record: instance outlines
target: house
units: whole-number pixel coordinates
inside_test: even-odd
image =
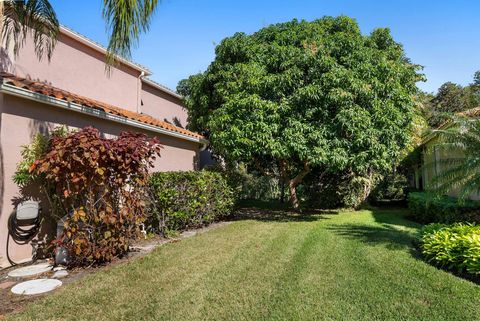
[[[421,148],[422,154],[421,161],[421,165],[415,175],[416,181],[416,187],[424,190],[431,186],[433,180],[442,170],[442,159],[452,158],[454,156],[462,155],[462,150],[446,150],[438,146],[439,135],[434,132],[432,133],[428,133],[423,139],[421,143]],[[480,107],[476,107],[457,114],[460,116],[475,119],[480,118]],[[451,127],[454,123],[451,121],[446,121],[437,129],[446,129]],[[448,196],[457,197],[459,192],[456,188],[447,193]],[[471,194],[468,199],[476,200],[480,200],[480,194]]]
[[[127,60],[119,58],[119,64],[112,68],[110,75],[105,72],[105,49],[92,41],[62,26],[56,47],[50,62],[45,59],[39,62],[35,56],[33,42],[29,39],[17,57],[2,46],[0,53],[0,247],[0,266],[6,266],[7,219],[14,210],[14,200],[20,196],[19,188],[13,183],[12,178],[20,158],[21,146],[30,143],[33,136],[40,132],[46,132],[59,125],[65,125],[72,129],[93,126],[100,130],[105,136],[114,136],[123,131],[135,131],[158,137],[163,146],[161,157],[155,163],[154,171],[192,170],[198,167],[199,154],[206,144],[206,140],[200,135],[185,129],[187,115],[181,101],[182,97],[173,91],[149,79],[150,71],[144,67]],[[31,258],[31,246],[11,244],[9,250],[11,258],[16,262]]]

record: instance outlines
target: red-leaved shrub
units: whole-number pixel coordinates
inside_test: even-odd
[[[110,139],[101,137],[99,131],[92,127],[87,127],[64,137],[54,136],[44,157],[36,161],[29,171],[42,178],[51,188],[50,193],[54,195],[61,213],[67,215],[64,225],[64,232],[61,238],[56,241],[68,251],[71,265],[95,264],[110,261],[128,251],[130,240],[137,235],[139,224],[145,220],[145,203],[148,169],[153,166],[156,155],[159,156],[161,146],[156,138],[150,138],[145,135],[123,132],[118,137]]]

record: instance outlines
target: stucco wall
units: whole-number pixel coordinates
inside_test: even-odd
[[[446,169],[442,167],[441,159],[442,160],[455,157],[455,158],[462,157],[462,150],[446,150],[443,148],[434,147],[438,142],[438,138],[435,137],[425,144],[423,152],[423,168],[422,172],[424,187],[428,189],[433,183],[434,185],[433,180],[435,176],[441,173]],[[458,197],[459,191],[458,189],[454,189],[446,194],[453,197]],[[480,194],[473,193],[468,198],[475,200],[480,200]]]
[[[146,83],[142,83],[142,91],[141,112],[162,120],[166,120],[175,125],[185,128],[187,121],[187,111],[182,105],[182,103],[180,99],[167,94],[160,90]],[[175,118],[178,120],[179,124],[175,123]]]
[[[108,135],[117,135],[123,130],[142,131],[135,128],[74,112],[8,95],[1,95],[0,100],[0,183],[0,251],[0,266],[5,265],[5,245],[7,234],[7,220],[14,207],[14,200],[21,195],[17,186],[12,182],[11,178],[20,159],[21,146],[30,143],[33,136],[39,132],[44,132],[58,125],[67,125],[70,129],[80,128],[91,125]],[[163,146],[161,157],[156,161],[154,171],[190,170],[195,169],[198,159],[199,144],[159,134],[158,136]],[[28,258],[31,252],[31,245],[13,246],[9,249],[13,259],[17,260]]]
[[[97,51],[61,33],[50,62],[46,58],[39,62],[35,55],[33,41],[27,40],[25,45],[21,50],[17,58],[11,53],[4,52],[0,57],[3,61],[0,65],[4,70],[16,75],[34,80],[38,80],[59,88],[65,90],[136,112],[139,104],[140,71],[124,65],[120,65],[112,69],[112,73],[108,76],[105,71],[104,55]]]

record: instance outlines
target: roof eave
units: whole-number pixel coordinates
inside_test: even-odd
[[[147,78],[142,78],[142,81],[150,86],[160,90],[161,91],[179,99],[183,99],[184,97],[181,95],[175,92],[174,91],[164,87],[152,80]]]
[[[169,130],[156,126],[148,124],[121,116],[116,115],[100,110],[53,97],[38,93],[8,84],[2,83],[0,85],[0,92],[45,104],[51,105],[76,112],[111,121],[154,132],[169,136],[174,137],[204,145],[204,146],[208,144],[208,140],[204,138],[195,137]]]
[[[101,53],[105,55],[107,54],[107,49],[97,43],[78,33],[64,26],[60,26],[60,33],[61,33]],[[136,70],[142,72],[146,75],[152,75],[152,72],[150,70],[124,58],[116,55],[116,58],[119,62]]]
[[[432,132],[427,133],[422,140],[420,144],[421,145],[423,145],[427,143],[433,139],[437,136],[437,132],[436,131],[440,130],[444,130],[449,128],[452,126],[453,122],[451,121],[446,121],[437,128]]]

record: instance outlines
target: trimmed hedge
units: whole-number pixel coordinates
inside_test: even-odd
[[[465,272],[475,275],[480,275],[480,226],[467,224],[458,223],[451,225],[437,224],[429,224],[423,229],[420,241],[421,250],[427,261],[446,269],[462,273]]]
[[[227,216],[231,213],[234,203],[233,192],[225,180],[220,173],[208,171],[190,171],[188,172],[159,172],[152,174],[149,183],[151,194],[151,213],[149,223],[152,228],[162,234],[166,235],[190,228],[200,227]]]
[[[457,198],[446,196],[435,196],[427,193],[417,192],[413,192],[409,194],[408,199],[409,217],[418,222],[426,224],[429,223],[450,223],[466,221],[469,222],[480,222],[480,202],[478,201],[466,200],[460,204]]]

